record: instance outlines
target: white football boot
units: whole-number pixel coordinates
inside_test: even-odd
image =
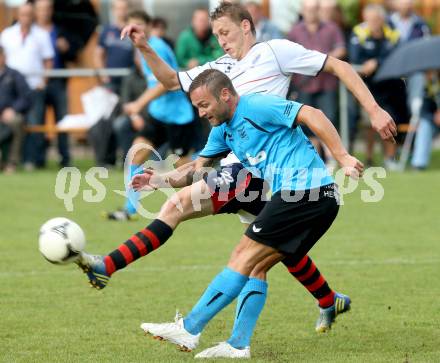
[[[180,350],[183,351],[189,352],[195,349],[199,342],[200,334],[194,335],[185,330],[184,325],[183,318],[177,311],[175,318],[175,323],[163,323],[159,324],[155,323],[142,323],[141,326],[145,333],[151,334],[155,339],[162,340],[166,340],[172,343],[177,345]]]
[[[251,357],[250,351],[250,347],[246,347],[242,349],[235,348],[226,342],[222,342],[217,345],[213,347],[206,349],[195,356],[195,358],[233,358],[250,359]]]

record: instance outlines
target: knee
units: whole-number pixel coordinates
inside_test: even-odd
[[[160,211],[158,218],[169,225],[174,228],[183,220],[184,216],[183,212],[185,209],[177,193],[171,197],[165,202]]]

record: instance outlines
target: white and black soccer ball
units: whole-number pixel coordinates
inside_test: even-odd
[[[42,225],[40,229],[39,240],[39,250],[45,259],[52,263],[61,264],[72,262],[77,258],[79,253],[84,250],[86,242],[85,235],[80,226],[67,218],[59,217],[51,219]]]

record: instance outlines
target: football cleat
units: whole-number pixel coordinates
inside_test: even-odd
[[[344,313],[350,310],[351,306],[351,301],[349,297],[340,293],[335,293],[334,300],[334,304],[327,308],[320,308],[320,314],[315,327],[316,331],[320,333],[326,332],[330,330],[332,325],[335,321],[336,316],[340,314]]]
[[[145,333],[152,335],[154,339],[161,340],[166,340],[178,346],[179,350],[186,352],[190,352],[196,348],[199,342],[200,334],[194,335],[185,330],[184,325],[183,317],[176,311],[175,322],[173,323],[164,323],[160,324],[152,323],[142,323],[141,326]]]
[[[109,220],[116,221],[132,221],[137,219],[135,214],[131,214],[129,213],[125,210],[117,210],[113,212],[105,212],[103,213],[103,217]]]
[[[204,350],[196,355],[195,354],[195,358],[233,358],[250,359],[251,357],[250,351],[250,347],[246,347],[242,349],[238,349],[233,347],[227,342],[222,342],[217,345],[213,347]]]
[[[110,277],[107,272],[104,262],[103,256],[97,255],[91,255],[84,252],[80,252],[79,259],[75,262],[79,267],[87,276],[89,280],[90,285],[94,288],[99,290],[105,288],[109,281]]]

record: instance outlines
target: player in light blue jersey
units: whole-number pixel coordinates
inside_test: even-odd
[[[159,80],[168,89],[181,89],[187,92],[193,79],[204,70],[212,68],[221,70],[230,77],[240,95],[258,92],[286,96],[291,76],[296,73],[315,77],[320,71],[334,73],[351,90],[370,116],[375,129],[385,138],[392,138],[396,126],[390,116],[377,105],[366,87],[351,66],[332,57],[318,52],[308,50],[297,44],[284,40],[256,43],[255,28],[250,14],[240,5],[222,1],[211,15],[213,31],[226,54],[218,59],[187,71],[177,72],[166,64],[148,45],[144,32],[139,26],[130,25],[122,31],[121,36],[129,36]],[[167,241],[181,222],[194,218],[225,213],[236,213],[246,227],[264,207],[265,201],[259,197],[250,202],[242,200],[238,196],[261,193],[265,189],[262,178],[249,177],[249,171],[242,181],[239,177],[245,170],[235,157],[222,160],[222,167],[214,174],[195,180],[191,178],[180,178],[180,169],[162,176],[169,186],[181,189],[166,201],[156,219],[108,254],[101,256],[86,255],[80,263],[93,287],[103,289],[114,274],[159,248]],[[350,309],[351,303],[348,297],[333,290],[310,256],[306,255],[301,261],[282,260],[289,274],[307,290],[317,304],[319,314],[315,327],[316,332],[325,332],[330,329],[336,317]],[[271,265],[258,264],[237,302],[240,312],[237,327],[237,335],[241,335],[240,328],[240,319],[246,322],[256,321],[264,305],[267,293],[266,272]],[[200,157],[186,167],[193,171],[211,160]],[[230,190],[226,193],[221,191],[225,185]],[[200,202],[195,209],[194,196]],[[158,181],[157,188],[163,185]]]
[[[241,97],[232,119],[212,129],[207,144],[200,154],[201,157],[208,157],[232,150],[244,166],[269,182],[273,194],[283,189],[294,190],[314,189],[334,182],[322,160],[309,140],[295,122],[298,113],[303,105],[299,103],[286,100],[277,96],[257,94],[249,94]]]
[[[134,150],[128,154],[129,162],[129,181],[133,175],[143,171],[142,164],[149,158],[152,148],[156,149],[168,142],[172,153],[180,157],[176,166],[184,164],[191,161],[190,155],[193,148],[194,122],[194,115],[192,107],[187,97],[182,90],[170,91],[164,90],[142,57],[142,69],[147,82],[148,88],[137,102],[130,103],[125,111],[131,115],[137,134],[133,142]],[[129,14],[129,23],[141,26],[145,34],[149,46],[174,70],[178,70],[177,60],[172,50],[167,43],[158,37],[150,36],[151,19],[144,11],[134,11]],[[135,215],[140,194],[128,188],[125,206],[122,210],[108,213],[107,218],[111,220],[129,220]],[[143,107],[147,107],[149,119],[143,120],[138,113]]]
[[[195,78],[189,89],[191,101],[198,109],[201,117],[206,117],[213,127],[206,145],[199,158],[212,159],[228,151],[233,151],[244,165],[254,173],[263,176],[271,185],[272,197],[248,228],[232,254],[227,267],[214,279],[188,315],[184,317],[177,317],[176,322],[163,324],[145,323],[140,327],[152,335],[169,341],[187,351],[197,347],[201,333],[209,321],[221,310],[237,297],[248,282],[251,271],[260,263],[271,261],[272,265],[287,257],[297,262],[301,260],[328,229],[336,217],[339,208],[337,189],[323,162],[301,130],[301,124],[308,126],[327,146],[335,158],[346,171],[346,175],[359,176],[363,171],[362,163],[346,151],[333,125],[322,112],[314,108],[274,96],[255,94],[239,97],[230,79],[220,71],[211,69],[204,71]],[[223,357],[250,358],[249,343],[256,321],[249,321],[239,337],[233,333],[229,340],[200,353],[195,357],[204,358]],[[133,179],[135,187],[140,180],[144,184],[146,179],[144,174]],[[152,187],[156,182],[152,173],[148,182]],[[238,306],[237,317],[241,313]]]

